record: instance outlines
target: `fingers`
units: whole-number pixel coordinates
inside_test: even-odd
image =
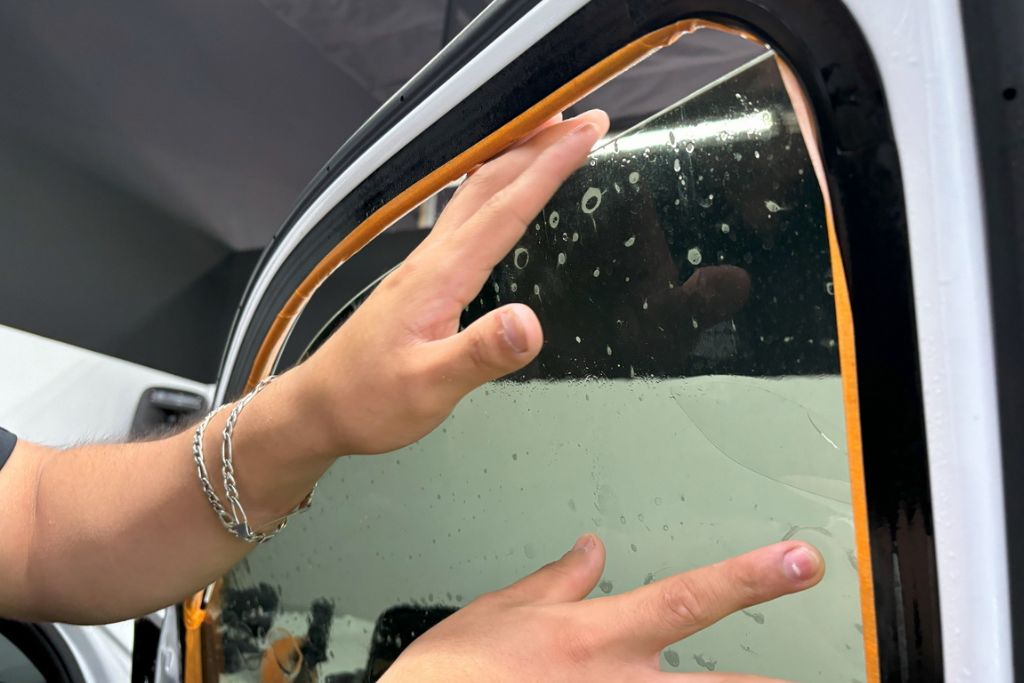
[[[790,541],[766,547],[725,561],[671,577],[625,594],[598,601],[599,608],[611,610],[604,618],[595,617],[595,623],[615,624],[618,638],[656,651],[703,629],[735,611],[809,588],[819,582],[824,572],[824,561],[818,552],[810,546],[800,542]]]
[[[584,534],[562,558],[543,567],[528,576],[496,593],[496,596],[517,604],[534,603],[551,603],[577,601],[581,600],[591,592],[599,580],[604,567],[605,553],[604,546],[598,537],[592,534]]]
[[[477,294],[493,268],[521,238],[527,226],[539,213],[565,179],[582,164],[593,145],[607,129],[607,117],[602,114],[600,125],[589,119],[565,124],[570,130],[542,151],[528,168],[503,189],[493,196],[469,219],[453,231],[444,241],[444,250],[449,254],[444,273],[447,278],[451,294],[465,305]]]
[[[513,181],[530,166],[544,150],[581,122],[592,121],[599,125],[604,115],[600,112],[588,112],[563,123],[560,115],[544,123],[536,130],[497,157],[487,162],[471,172],[467,180],[462,183],[438,220],[433,232],[439,237],[456,228],[478,211],[483,204]]]
[[[448,394],[444,399],[453,405],[465,395],[477,387],[520,369],[533,360],[541,350],[543,338],[540,322],[528,306],[521,304],[510,304],[488,313],[457,334],[430,343],[423,351],[430,356],[428,363],[436,377],[435,388]]]

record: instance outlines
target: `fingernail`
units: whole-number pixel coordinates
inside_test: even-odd
[[[816,574],[819,568],[820,560],[816,553],[805,547],[800,546],[787,552],[784,556],[783,561],[784,571],[788,578],[795,582],[801,582],[810,578]]]
[[[518,353],[522,353],[528,351],[528,342],[523,322],[515,308],[502,312],[501,317],[502,333],[508,345]]]
[[[577,539],[571,550],[572,551],[576,551],[585,552],[590,550],[594,545],[594,537],[590,534],[584,534]]]
[[[578,139],[582,136],[598,137],[598,131],[597,126],[590,122],[586,122],[570,130],[561,140],[561,142],[568,142]]]

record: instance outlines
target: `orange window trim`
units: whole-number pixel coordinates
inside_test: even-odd
[[[653,52],[674,42],[682,35],[711,25],[697,20],[687,20],[673,24],[634,41],[590,68],[499,129],[409,187],[355,228],[318,263],[291,295],[271,325],[257,353],[246,384],[246,391],[250,390],[264,377],[271,373],[288,334],[317,288],[341,265],[397,220],[450,183],[457,180],[478,165],[487,161],[552,117],[566,109],[603,84]]]
[[[859,407],[859,398],[853,318],[847,279],[836,232],[830,194],[820,149],[819,137],[810,105],[796,75],[784,59],[777,57],[776,61],[796,113],[803,138],[811,160],[823,199],[832,270],[844,408],[847,436],[852,505],[860,594],[866,671],[868,683],[879,683],[880,677],[873,576],[868,528],[868,518]]]
[[[535,128],[657,50],[672,44],[685,34],[704,28],[730,32],[759,43],[753,36],[735,28],[697,19],[679,21],[632,42],[588,69],[490,135],[412,185],[361,223],[321,260],[294,291],[272,323],[256,355],[246,385],[247,392],[272,372],[286,338],[312,295],[335,270],[406,213],[478,165],[489,160]],[[832,266],[850,473],[867,679],[868,683],[880,683],[875,610],[861,437],[852,310],[846,278],[834,225],[831,202],[810,107],[797,78],[782,59],[777,60],[798,116],[823,196]],[[186,631],[184,683],[201,683],[203,676],[199,629],[206,617],[199,593],[187,602],[184,609]]]

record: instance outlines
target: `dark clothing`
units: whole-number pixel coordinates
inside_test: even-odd
[[[1,469],[8,459],[14,448],[17,440],[16,436],[0,427],[0,467]]]

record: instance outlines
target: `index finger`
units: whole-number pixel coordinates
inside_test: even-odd
[[[563,134],[553,139],[519,175],[485,202],[474,215],[456,228],[434,247],[444,249],[449,255],[445,266],[450,276],[456,278],[456,297],[467,302],[477,293],[494,267],[521,238],[527,227],[568,177],[583,164],[591,148],[608,129],[608,117],[602,112],[596,112],[589,116],[553,126],[564,130]]]
[[[667,578],[627,593],[593,602],[596,607],[612,611],[603,622],[614,625],[615,633],[608,634],[614,641],[637,645],[656,652],[711,625],[736,611],[814,586],[820,581],[824,573],[824,560],[813,546],[797,541],[789,541],[768,546],[721,562]],[[603,623],[599,616],[594,623]]]

